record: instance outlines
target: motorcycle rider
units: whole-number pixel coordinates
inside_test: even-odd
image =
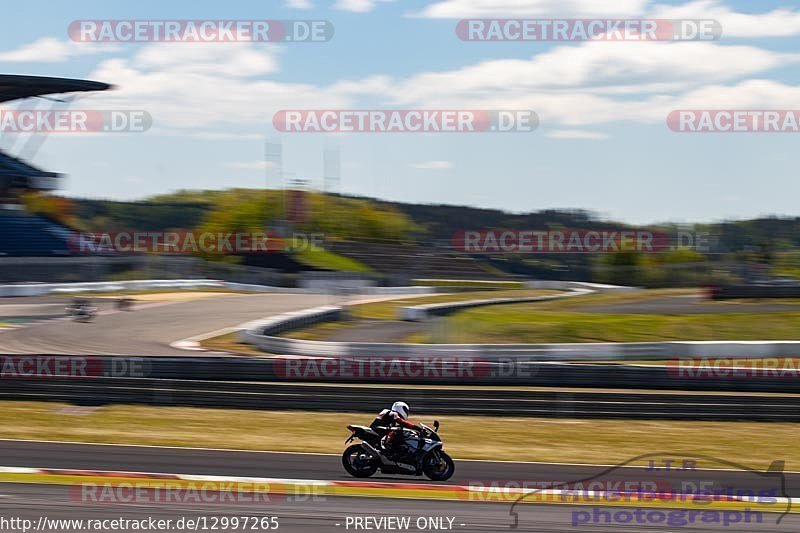
[[[73,297],[71,304],[67,306],[67,310],[75,314],[80,314],[85,312],[89,306],[90,303],[88,299],[80,297]]]
[[[385,409],[380,412],[370,426],[370,428],[384,436],[381,441],[382,448],[391,455],[394,455],[400,451],[400,444],[402,444],[402,428],[412,429],[420,433],[424,430],[422,427],[412,423],[407,420],[411,408],[405,402],[399,401],[393,403],[390,409]]]

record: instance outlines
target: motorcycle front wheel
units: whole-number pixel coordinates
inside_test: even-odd
[[[372,476],[376,472],[378,467],[376,459],[360,444],[353,444],[344,451],[342,457],[342,462],[343,466],[348,473],[354,477],[364,478]]]
[[[423,459],[423,473],[430,479],[434,481],[446,481],[454,474],[455,468],[454,462],[448,454],[442,450],[432,450]]]

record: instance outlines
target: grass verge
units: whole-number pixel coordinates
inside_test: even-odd
[[[708,341],[713,340],[797,340],[800,323],[800,311],[785,311],[765,313],[732,313],[680,315],[609,314],[568,312],[558,312],[538,309],[524,304],[481,308],[464,311],[447,318],[448,337],[446,342],[465,343],[540,343],[621,342],[648,342],[686,340]]]
[[[199,341],[200,346],[205,349],[211,351],[218,351],[237,354],[255,356],[266,356],[270,355],[249,344],[239,343],[237,336],[237,332],[233,332]]]
[[[412,298],[398,299],[354,305],[350,309],[350,321],[326,322],[287,332],[281,335],[288,338],[307,340],[324,340],[333,334],[354,326],[363,324],[363,320],[367,319],[376,320],[397,320],[399,315],[399,308],[405,306],[464,301],[493,298],[539,296],[556,293],[559,291],[535,290],[490,290],[440,294]],[[426,340],[422,342],[430,342]]]
[[[643,302],[656,299],[697,294],[693,289],[666,289],[616,293],[604,293],[555,301],[474,308],[446,317],[444,327],[445,334],[438,342],[461,343],[570,343],[593,342],[648,342],[686,340],[796,340],[800,319],[800,311],[794,310],[763,312],[748,312],[748,304],[761,302],[735,302],[736,312],[691,314],[637,314],[582,312],[583,307]],[[416,340],[420,342],[430,342],[430,338],[418,336]],[[705,301],[698,304],[702,309]]]
[[[694,422],[617,420],[538,419],[531,418],[441,416],[441,433],[446,448],[455,458],[613,464],[641,454],[703,454],[760,468],[777,459],[786,460],[786,470],[800,470],[800,448],[796,447],[797,423]],[[345,426],[352,423],[368,423],[375,413],[315,413],[129,406],[112,406],[95,409],[76,408],[61,404],[32,402],[3,402],[0,411],[1,437],[10,438],[199,447],[327,453],[340,453],[348,433]],[[314,425],[296,424],[299,419],[315,419]],[[415,419],[429,424],[435,415]]]

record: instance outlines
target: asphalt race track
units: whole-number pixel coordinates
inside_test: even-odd
[[[421,517],[448,517],[453,519],[452,531],[514,531],[510,504],[494,502],[327,497],[319,496],[295,499],[273,496],[268,503],[168,503],[138,502],[134,504],[82,501],[73,487],[32,484],[0,484],[0,516],[26,518],[36,522],[41,517],[52,519],[160,519],[240,517],[279,517],[279,531],[306,532],[355,530],[346,526],[347,517],[408,516],[412,524]],[[0,441],[1,466],[26,466],[46,468],[108,469],[148,472],[171,472],[236,476],[273,477],[303,479],[353,479],[342,475],[338,456],[122,446],[102,446],[22,441]],[[603,523],[605,515],[600,514],[596,524],[572,524],[589,518],[586,506],[531,504],[517,507],[520,531],[704,531],[711,530],[744,531],[800,531],[800,516],[787,515],[776,525],[777,514],[764,513],[762,523],[708,526],[700,524],[680,528],[668,525]],[[603,471],[603,467],[525,463],[457,461],[456,484],[512,480],[578,480]],[[703,478],[738,487],[755,486],[756,477],[747,472],[706,470],[694,472],[695,479],[701,473]],[[614,474],[614,479],[654,479],[644,468],[626,468],[624,474]],[[427,482],[415,478],[379,477],[376,482]],[[789,486],[800,487],[800,474],[786,474]],[[48,529],[56,533],[80,530],[63,527]],[[413,525],[409,531],[429,531],[433,528],[416,529]],[[616,507],[611,512],[625,511],[625,507]]]
[[[91,323],[78,323],[65,319],[50,320],[21,328],[0,331],[0,353],[13,354],[45,353],[50,354],[99,355],[186,355],[192,352],[171,348],[170,343],[194,336],[237,325],[247,321],[296,310],[334,303],[334,297],[326,295],[296,294],[244,294],[217,296],[187,301],[150,304],[143,308],[129,312],[115,311],[101,308],[101,314]],[[20,306],[28,303],[25,298],[16,298],[13,304],[6,299],[0,303]],[[24,314],[29,315],[31,311],[26,309]],[[50,304],[42,303],[48,310]]]
[[[162,504],[87,504],[76,500],[68,487],[39,485],[0,484],[0,516],[29,518],[35,524],[41,517],[67,519],[106,519],[123,518],[140,520],[144,518],[171,519],[174,523],[183,518],[205,517],[206,521],[222,517],[278,517],[279,531],[303,533],[358,531],[345,525],[347,517],[409,516],[412,527],[405,531],[442,531],[430,528],[418,529],[412,524],[421,517],[446,517],[453,518],[453,532],[494,532],[498,531],[543,532],[588,531],[621,532],[727,531],[748,532],[795,532],[800,530],[800,516],[788,515],[777,525],[773,516],[764,515],[762,524],[737,524],[713,526],[676,527],[667,525],[605,524],[573,526],[574,513],[585,511],[584,507],[564,505],[543,505],[529,506],[519,512],[519,528],[511,529],[513,521],[508,504],[489,503],[343,498],[330,497],[313,501],[283,502],[255,505],[231,505],[199,504],[166,506]],[[72,528],[47,529],[47,533],[70,533],[82,530]],[[169,531],[195,531],[186,528],[182,529],[173,528]],[[390,531],[388,528],[371,531]],[[113,531],[131,531],[122,528]]]
[[[7,440],[0,440],[0,466],[126,471],[156,473],[170,473],[320,480],[353,480],[343,470],[338,455],[236,451],[135,446],[100,445]],[[584,480],[608,471],[609,467],[600,466],[478,461],[457,461],[457,473],[448,483],[458,485],[498,482],[540,482],[552,484]],[[676,484],[679,480],[696,481],[700,479],[740,489],[760,489],[773,486],[772,482],[756,475],[720,465],[720,470],[675,471],[655,474],[643,468],[628,467],[614,469],[612,475],[615,480],[643,480],[664,479]],[[785,475],[787,495],[800,497],[800,473],[789,473]],[[428,482],[425,478],[398,476],[383,476],[379,474],[369,479],[384,482]],[[752,468],[766,469],[769,465],[743,465]],[[657,452],[663,455],[670,453],[669,447]],[[343,430],[342,442],[349,432]]]

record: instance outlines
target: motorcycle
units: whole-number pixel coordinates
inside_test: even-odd
[[[439,421],[434,421],[434,429],[420,423],[422,433],[403,428],[397,453],[388,456],[381,444],[381,435],[370,427],[357,425],[346,426],[353,433],[344,443],[348,444],[357,438],[361,441],[346,448],[342,456],[342,463],[346,471],[353,476],[361,478],[371,477],[379,468],[383,474],[424,475],[435,481],[445,481],[453,475],[455,470],[454,460],[443,450],[443,444],[437,432],[440,426]]]
[[[121,311],[131,311],[135,300],[132,298],[126,297],[122,297],[116,300],[116,308]]]
[[[98,308],[90,305],[69,305],[66,309],[68,315],[76,322],[89,322],[97,315]]]

